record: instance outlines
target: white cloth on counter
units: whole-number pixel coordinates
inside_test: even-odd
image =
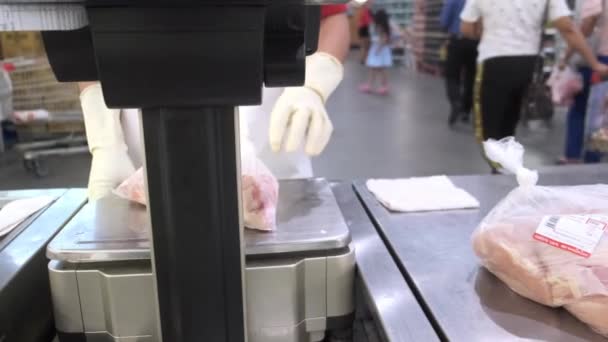
[[[366,184],[369,191],[374,194],[378,201],[384,205],[388,210],[399,212],[413,212],[447,210],[477,208],[481,205],[478,200],[470,194],[464,190],[455,186],[446,176],[434,176],[427,177],[400,179],[369,179]]]
[[[29,217],[40,210],[47,206],[57,198],[53,196],[36,196],[38,197],[27,198],[15,200],[10,202],[0,209],[0,237],[1,237],[9,233],[15,228]]]

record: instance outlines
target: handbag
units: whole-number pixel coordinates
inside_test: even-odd
[[[544,74],[543,70],[544,64],[542,55],[544,39],[544,26],[548,19],[548,13],[550,2],[552,0],[547,0],[544,12],[542,24],[540,41],[537,58],[534,69],[532,80],[524,96],[522,106],[522,117],[526,120],[543,120],[547,121],[551,120],[554,114],[554,106],[552,100],[550,89],[546,85],[544,79]]]

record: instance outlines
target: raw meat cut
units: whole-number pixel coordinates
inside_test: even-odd
[[[275,225],[276,209],[276,205],[278,198],[278,182],[272,177],[265,175],[255,177],[248,175],[242,175],[242,182],[243,207],[245,226],[252,229],[265,230],[271,230]]]
[[[603,335],[608,336],[608,297],[603,297],[593,298],[572,304],[566,306],[566,309],[579,319],[588,324],[596,331]]]
[[[608,336],[608,185],[591,185],[564,187],[552,187],[536,186],[536,173],[522,167],[523,147],[512,140],[489,141],[485,147],[490,159],[501,164],[517,175],[520,186],[507,195],[481,222],[472,237],[473,249],[485,267],[520,295],[545,305],[555,307],[563,307],[602,335]],[[510,153],[516,158],[503,158]],[[545,240],[547,232],[552,236]]]
[[[247,228],[265,231],[274,230],[276,225],[276,210],[278,199],[279,183],[270,171],[253,153],[251,149],[244,147],[241,154],[242,192],[244,223]],[[119,196],[144,205],[148,205],[145,190],[143,169],[140,168],[130,177],[115,189],[114,193]]]
[[[147,205],[147,201],[144,182],[143,168],[140,168],[131,176],[117,187],[114,192],[118,196],[143,205]]]

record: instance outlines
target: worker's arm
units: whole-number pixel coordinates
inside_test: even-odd
[[[461,22],[460,30],[462,35],[466,38],[477,40],[481,38],[482,30],[482,26],[481,21],[472,22],[462,21]]]
[[[600,18],[601,12],[591,16],[585,17],[582,21],[580,27],[581,32],[585,38],[589,38],[593,33],[598,22]],[[561,62],[561,67],[565,67],[566,64],[568,64],[572,56],[573,56],[575,52],[574,48],[568,47],[564,56]]]
[[[344,7],[333,6],[324,8],[325,16],[321,23],[318,51],[312,55],[306,58],[305,86],[287,88],[277,101],[271,115],[269,134],[270,145],[275,153],[283,149],[288,152],[297,151],[304,142],[304,149],[307,154],[313,156],[319,155],[325,148],[329,141],[333,130],[333,126],[325,108],[325,103],[344,77],[342,63],[346,58],[350,44],[349,26]],[[340,12],[327,15],[327,10],[337,10]]]
[[[593,70],[602,74],[608,74],[608,67],[598,61],[595,55],[587,43],[584,36],[574,23],[570,17],[561,17],[554,21],[553,22],[554,27],[558,30],[571,49],[581,54],[581,55]]]
[[[98,84],[100,82],[79,82],[78,84],[80,92],[84,91],[87,88],[94,85]]]
[[[346,14],[342,13],[341,14],[333,15],[326,18],[321,21],[320,32],[318,46],[318,51],[327,53],[333,56],[342,62],[344,62],[347,56],[350,46],[350,34],[348,18]]]
[[[460,15],[461,23],[460,30],[462,35],[467,38],[472,39],[480,39],[482,31],[481,25],[482,19],[482,13],[478,5],[478,0],[467,0],[463,9]]]

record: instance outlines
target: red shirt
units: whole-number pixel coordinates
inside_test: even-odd
[[[337,14],[345,13],[347,10],[347,8],[345,4],[339,4],[337,5],[325,5],[321,6],[321,14],[322,18],[326,18]]]
[[[372,20],[372,17],[369,8],[365,7],[364,7],[359,11],[358,26],[360,28],[367,27],[371,24]]]

